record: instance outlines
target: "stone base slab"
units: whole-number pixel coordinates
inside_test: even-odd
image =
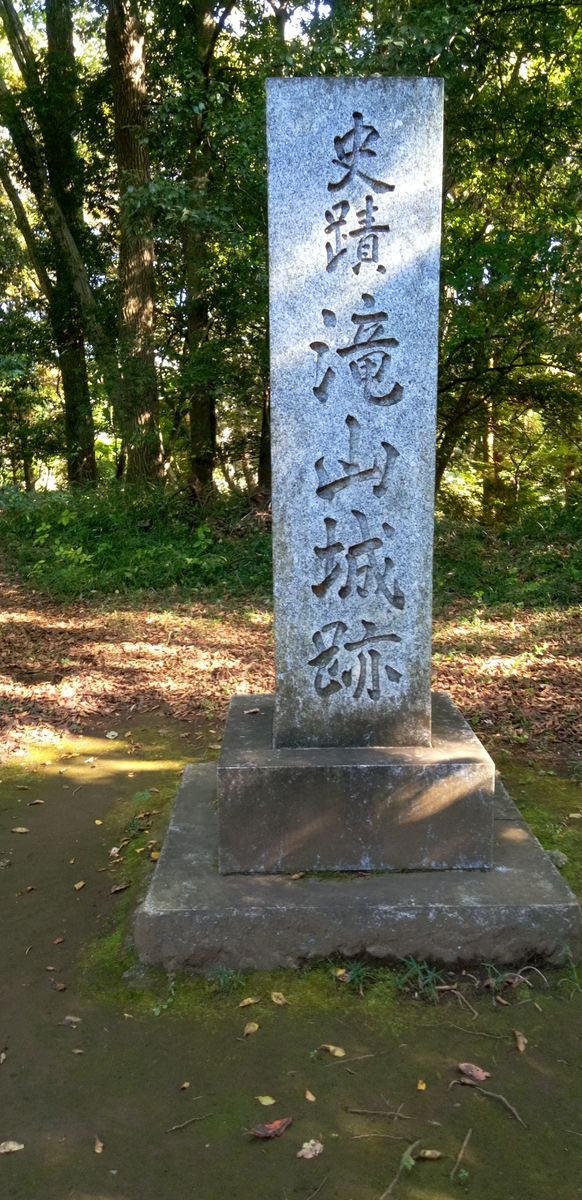
[[[432,694],[432,746],[273,748],[274,696],[236,696],[231,702],[217,771],[219,816],[219,870],[223,873],[293,873],[299,871],[341,871],[483,869],[492,866],[495,770],[493,761],[446,693]]]
[[[533,957],[549,962],[561,962],[569,952],[576,959],[582,952],[582,915],[575,898],[521,817],[500,783],[495,798],[495,864],[490,871],[459,870],[324,878],[310,875],[295,881],[280,875],[220,875],[217,868],[216,774],[214,764],[199,764],[185,770],[164,846],[145,900],[136,917],[135,942],[142,961],[172,969],[187,967],[203,973],[220,966],[240,970],[291,967],[335,955],[393,961],[407,955],[444,964],[467,964],[491,961],[501,964],[522,964]]]

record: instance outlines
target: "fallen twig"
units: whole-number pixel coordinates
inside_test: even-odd
[[[549,988],[549,983],[547,977],[536,967],[532,965],[528,965],[520,969],[519,973],[520,977],[524,975],[526,971],[533,971],[537,973],[544,981],[545,985]]]
[[[407,1142],[408,1138],[404,1136],[393,1135],[385,1133],[365,1133],[367,1134],[352,1135],[351,1140],[358,1140],[374,1138],[382,1138],[395,1141],[403,1142]]]
[[[314,1191],[310,1193],[306,1200],[313,1200],[320,1192],[331,1176],[328,1175],[322,1182]]]
[[[465,1151],[472,1134],[472,1129],[470,1128],[467,1133],[459,1151],[454,1165],[450,1173],[450,1181],[452,1182],[457,1171],[460,1165]]]
[[[396,1175],[387,1188],[378,1199],[381,1200],[386,1200],[386,1197],[391,1196],[395,1187],[404,1171],[409,1169],[409,1160],[413,1158],[414,1152],[422,1142],[418,1140],[408,1146],[401,1158],[399,1167]]]
[[[473,1019],[478,1019],[478,1012],[461,992],[457,990],[454,994],[455,994],[459,1001],[466,1006],[473,1015]]]
[[[387,1050],[373,1053],[368,1053],[363,1055],[350,1057],[349,1059],[343,1059],[336,1057],[332,1057],[330,1061],[324,1065],[328,1067],[333,1065],[340,1064],[344,1066],[348,1063],[356,1062],[384,1055],[391,1052]]]
[[[582,1132],[575,1131],[568,1129],[567,1128],[566,1132],[574,1135],[575,1136],[582,1137]]]
[[[379,1110],[372,1110],[353,1108],[347,1108],[346,1112],[358,1115],[383,1116],[381,1117],[409,1120],[414,1119],[403,1114],[398,1110],[393,1111]]]
[[[505,1040],[505,1035],[496,1035],[480,1030],[469,1028],[471,1027],[460,1026],[456,1024],[450,1024],[446,1027],[461,1031],[475,1036],[479,1036],[495,1040]],[[440,1027],[434,1026],[431,1028],[438,1028]]]
[[[524,1128],[527,1129],[527,1126],[517,1111],[503,1095],[483,1088],[472,1080],[463,1078],[464,1079],[453,1080],[449,1085],[449,1089],[456,1085],[468,1086],[474,1088],[483,1094],[492,1098],[498,1099]]]
[[[190,1118],[184,1122],[173,1126],[166,1130],[166,1133],[171,1133],[182,1129],[191,1124],[208,1118],[213,1115],[213,1113],[209,1113],[198,1116],[195,1116]]]

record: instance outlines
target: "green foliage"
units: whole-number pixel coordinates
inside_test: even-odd
[[[125,593],[139,589],[157,589],[177,586],[199,591],[239,594],[270,589],[270,538],[260,531],[246,532],[238,526],[242,513],[240,502],[225,502],[202,514],[183,495],[159,488],[118,488],[114,491],[102,490],[73,493],[54,492],[27,496],[17,492],[4,492],[0,517],[0,536],[9,557],[25,579],[35,587],[61,597],[92,593]]]
[[[582,580],[582,505],[575,503],[569,506],[549,505],[533,511],[521,522],[501,530],[450,518],[437,520],[435,552],[435,608],[439,611],[458,597],[472,597],[481,605],[510,604],[515,607],[538,608],[573,604],[579,599]]]
[[[170,975],[168,982],[168,989],[166,998],[161,1002],[158,1003],[151,1009],[154,1016],[158,1017],[172,1005],[175,999],[176,983],[174,978]]]
[[[218,992],[222,995],[229,996],[234,992],[240,989],[244,981],[242,974],[238,971],[223,967],[219,967],[210,973],[208,978]]]
[[[152,169],[148,183],[128,188],[122,214],[130,229],[156,238],[156,301],[154,335],[165,458],[179,484],[188,476],[194,397],[210,401],[219,432],[215,475],[222,474],[232,492],[251,492],[256,484],[259,440],[268,385],[267,334],[266,169],[264,79],[277,74],[436,76],[445,79],[446,111],[438,441],[438,478],[448,467],[442,497],[445,515],[470,514],[487,523],[514,524],[542,503],[570,502],[572,487],[580,486],[581,399],[577,323],[582,265],[579,231],[579,182],[574,166],[579,131],[581,30],[576,5],[547,3],[487,6],[476,0],[442,4],[432,0],[379,0],[374,4],[279,5],[279,18],[260,0],[241,0],[235,15],[220,22],[211,4],[194,5],[186,20],[179,0],[161,0],[147,15],[148,150]],[[53,127],[60,97],[75,83],[62,125],[75,128],[74,197],[84,204],[84,218],[75,230],[102,328],[115,351],[119,212],[111,108],[111,78],[104,45],[104,7],[73,6],[76,59],[72,76],[53,82],[53,104],[47,91],[46,24],[41,6],[25,7],[27,29],[39,68],[40,90],[17,85],[15,105],[28,118],[34,109],[39,130]],[[0,280],[4,294],[31,310],[31,264],[7,202],[0,194]],[[57,405],[55,372],[43,377],[46,347],[33,351],[34,389],[50,416],[25,443],[23,452],[42,462],[50,452],[51,418]],[[39,259],[54,270],[49,231],[29,191],[24,200]],[[120,415],[112,401],[108,430],[111,440],[99,448],[105,474],[113,475],[119,449]],[[20,356],[46,322],[46,301],[36,296],[32,317],[11,350]],[[87,337],[93,401],[98,417],[104,384],[95,382],[94,339]],[[14,144],[3,134],[1,144],[14,179],[25,178]],[[10,86],[19,73],[5,42],[1,63]],[[205,56],[204,36],[210,36],[211,52]]]
[[[33,587],[63,597],[94,593],[128,593],[140,589],[178,588],[237,596],[271,593],[271,538],[258,524],[253,511],[240,496],[223,498],[204,510],[194,507],[184,494],[161,488],[131,489],[118,486],[89,491],[24,494],[10,489],[0,493],[0,541],[10,562]],[[449,518],[437,520],[435,551],[435,608],[440,612],[460,597],[472,598],[478,606],[508,604],[517,609],[567,606],[576,603],[582,581],[582,507],[554,505],[533,512],[520,524],[499,530]]]
[[[434,1003],[438,1003],[439,995],[437,989],[438,985],[443,983],[443,974],[425,961],[419,961],[411,956],[407,956],[402,959],[403,967],[397,978],[397,985],[400,990],[405,990],[413,993],[420,998]]]

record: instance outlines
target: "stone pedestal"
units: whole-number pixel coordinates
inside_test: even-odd
[[[135,927],[136,946],[141,960],[173,970],[185,967],[204,974],[220,966],[236,970],[294,968],[340,955],[342,960],[364,956],[392,963],[407,955],[454,966],[491,962],[516,966],[535,958],[559,964],[582,953],[582,919],[577,901],[523,821],[500,783],[495,796],[494,865],[489,871],[465,870],[306,876],[293,881],[288,875],[219,875],[216,865],[217,847],[216,773],[213,764],[200,764],[186,768],[161,856],[144,904],[138,912]]]
[[[495,765],[448,696],[435,693],[432,705],[432,746],[353,748],[340,747],[295,749],[273,748],[273,696],[235,697],[231,703],[217,772],[219,805],[219,870],[223,873],[411,870],[482,869],[492,866]]]

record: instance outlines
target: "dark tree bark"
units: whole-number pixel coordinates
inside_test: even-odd
[[[270,441],[270,395],[266,387],[263,395],[258,462],[258,489],[270,493],[271,489],[271,464]]]
[[[44,160],[31,132],[4,90],[3,107],[6,112],[11,109],[12,123],[7,123],[20,156],[22,168],[46,220],[50,193],[64,223],[78,246],[82,227],[82,172],[75,146],[77,118],[77,73],[74,52],[70,0],[47,0],[45,12],[47,39],[46,86],[41,83],[34,54],[11,0],[0,0],[0,15],[16,62],[22,75],[43,139]],[[76,290],[69,252],[63,253],[62,237],[52,254],[54,283],[47,271],[18,193],[3,164],[0,178],[15,213],[17,224],[23,235],[42,290],[48,301],[50,321],[61,369],[65,415],[67,474],[71,484],[95,482],[97,473],[94,446],[94,429],[86,365],[83,308]],[[56,214],[51,212],[51,224],[55,224]]]
[[[159,422],[159,403],[154,353],[154,240],[137,229],[128,202],[133,190],[144,187],[149,181],[149,157],[146,139],[147,109],[143,34],[135,0],[109,0],[106,28],[106,43],[112,78],[115,142],[120,196],[119,301],[120,348],[122,376],[122,430],[127,452],[127,479],[133,481],[161,479],[162,455]]]
[[[77,122],[77,79],[70,0],[46,0],[47,57],[46,106],[41,109],[45,115],[43,131],[49,179],[55,195],[77,243],[82,246],[83,177],[75,145]],[[56,281],[50,304],[50,319],[57,346],[63,386],[68,478],[70,484],[83,484],[97,481],[94,429],[86,361],[83,315],[67,265],[58,257],[55,268]],[[59,114],[58,121],[53,118],[55,113]]]
[[[207,259],[206,239],[203,235],[200,222],[189,221],[185,229],[183,243],[186,301],[186,337],[184,377],[186,383],[190,426],[189,485],[193,498],[198,501],[204,501],[212,489],[214,468],[216,459],[216,419],[215,398],[212,388],[201,382],[195,369],[195,360],[208,335],[209,314],[204,293],[204,278]],[[193,211],[203,211],[206,201],[210,159],[203,112],[193,115],[187,170],[187,181],[190,193],[190,203]],[[208,96],[212,56],[216,40],[216,23],[212,16],[212,6],[205,0],[193,0],[190,9],[194,25],[194,38],[197,51],[202,93],[205,100]]]

